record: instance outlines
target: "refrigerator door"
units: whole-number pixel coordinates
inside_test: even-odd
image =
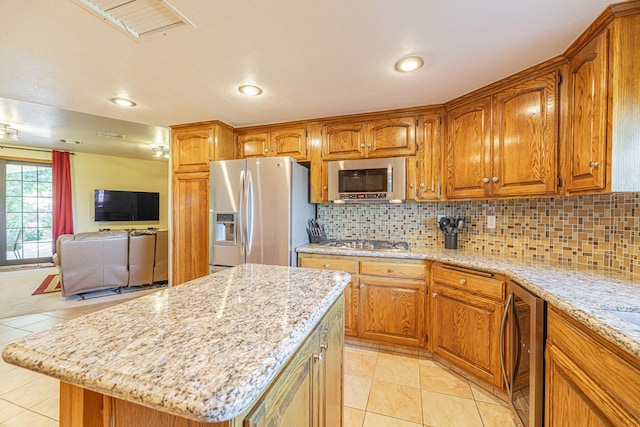
[[[239,160],[217,161],[210,164],[210,246],[209,263],[213,266],[235,266],[245,262],[245,248],[243,244],[245,217],[242,207],[245,191],[244,191],[246,160]]]
[[[247,252],[246,263],[253,263],[279,265],[289,265],[289,253],[291,241],[290,228],[291,221],[292,159],[287,157],[274,157],[272,158],[246,159],[247,163],[247,199],[246,204],[247,210]]]

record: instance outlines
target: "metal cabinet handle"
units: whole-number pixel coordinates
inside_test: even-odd
[[[265,154],[267,152],[269,152],[269,150],[270,149],[266,148],[264,150]]]
[[[492,179],[493,182],[496,183],[500,180],[499,179],[497,176],[494,176]]]
[[[424,189],[425,188],[425,184],[424,183],[420,183],[420,188]]]
[[[373,145],[371,144],[367,144],[367,147],[371,147]]]
[[[364,142],[362,145],[361,143],[361,148],[364,148],[365,146]]]
[[[323,186],[323,190],[327,190],[329,188],[327,186]]]
[[[409,186],[409,187],[413,189],[415,186],[412,182]]]
[[[590,167],[597,168],[599,166],[599,162],[595,161],[592,161],[589,163]]]
[[[389,273],[393,273],[394,271],[394,269],[392,268],[390,268],[386,271]]]
[[[360,289],[363,289],[364,287],[364,286],[362,283],[360,286]]]
[[[321,344],[320,347],[321,352],[326,352],[328,349],[328,343],[324,343],[326,344]]]
[[[329,265],[328,263],[323,266],[328,269],[330,267],[330,263]]]
[[[464,279],[460,279],[459,282],[461,285],[465,285],[466,283],[466,279],[462,278]]]
[[[485,177],[484,179],[483,177],[483,183],[489,183],[490,179],[489,181],[489,178]]]
[[[505,336],[506,325],[510,308],[513,302],[513,295],[514,294],[510,293],[506,302],[501,322],[499,339],[500,357],[500,361],[503,379],[508,392],[511,393],[512,385],[509,380],[509,374],[507,371],[506,361],[505,346]]]
[[[437,293],[433,293],[431,294],[433,298],[436,298],[437,297]]]
[[[271,152],[274,152],[275,150],[275,148],[271,148]]]
[[[321,363],[323,359],[322,353],[318,354],[313,354],[313,360],[319,362],[317,363]]]

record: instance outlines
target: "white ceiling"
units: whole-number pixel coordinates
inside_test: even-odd
[[[607,0],[282,0],[168,0],[196,27],[184,26],[145,41],[135,41],[72,0],[0,0],[2,21],[0,35],[0,123],[9,122],[23,131],[20,144],[54,148],[58,138],[83,140],[83,145],[70,147],[74,152],[96,150],[131,157],[149,157],[148,147],[160,133],[167,139],[167,125],[217,119],[236,127],[441,103],[562,53],[608,4]],[[415,73],[401,74],[393,69],[397,58],[415,54],[425,58],[425,66]],[[258,84],[265,92],[255,99],[239,94],[237,86],[248,83]],[[94,136],[98,130],[127,133],[132,139],[120,141]],[[108,101],[118,95],[137,101],[136,108],[121,108]]]

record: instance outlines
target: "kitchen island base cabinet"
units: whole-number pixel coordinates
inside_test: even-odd
[[[343,396],[344,300],[341,296],[333,305],[285,367],[251,408],[232,420],[212,423],[191,420],[88,390],[62,381],[60,388],[60,427],[226,427],[265,427],[269,426],[332,427],[342,427]]]
[[[640,362],[614,345],[605,340],[554,307],[549,306],[547,316],[545,426],[558,427],[571,425],[588,427],[605,426],[640,426]]]

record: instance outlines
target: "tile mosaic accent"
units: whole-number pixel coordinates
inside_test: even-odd
[[[443,247],[444,237],[437,223],[437,215],[463,216],[468,224],[458,237],[458,247],[484,253],[545,260],[553,260],[584,265],[609,267],[640,275],[640,262],[638,258],[640,246],[640,193],[617,193],[599,195],[503,200],[461,201],[409,203],[399,205],[385,204],[353,204],[335,205],[327,203],[318,205],[318,220],[326,227],[328,238],[357,238],[408,241],[413,248],[424,248]],[[489,214],[497,217],[495,229],[486,229],[486,219]]]

